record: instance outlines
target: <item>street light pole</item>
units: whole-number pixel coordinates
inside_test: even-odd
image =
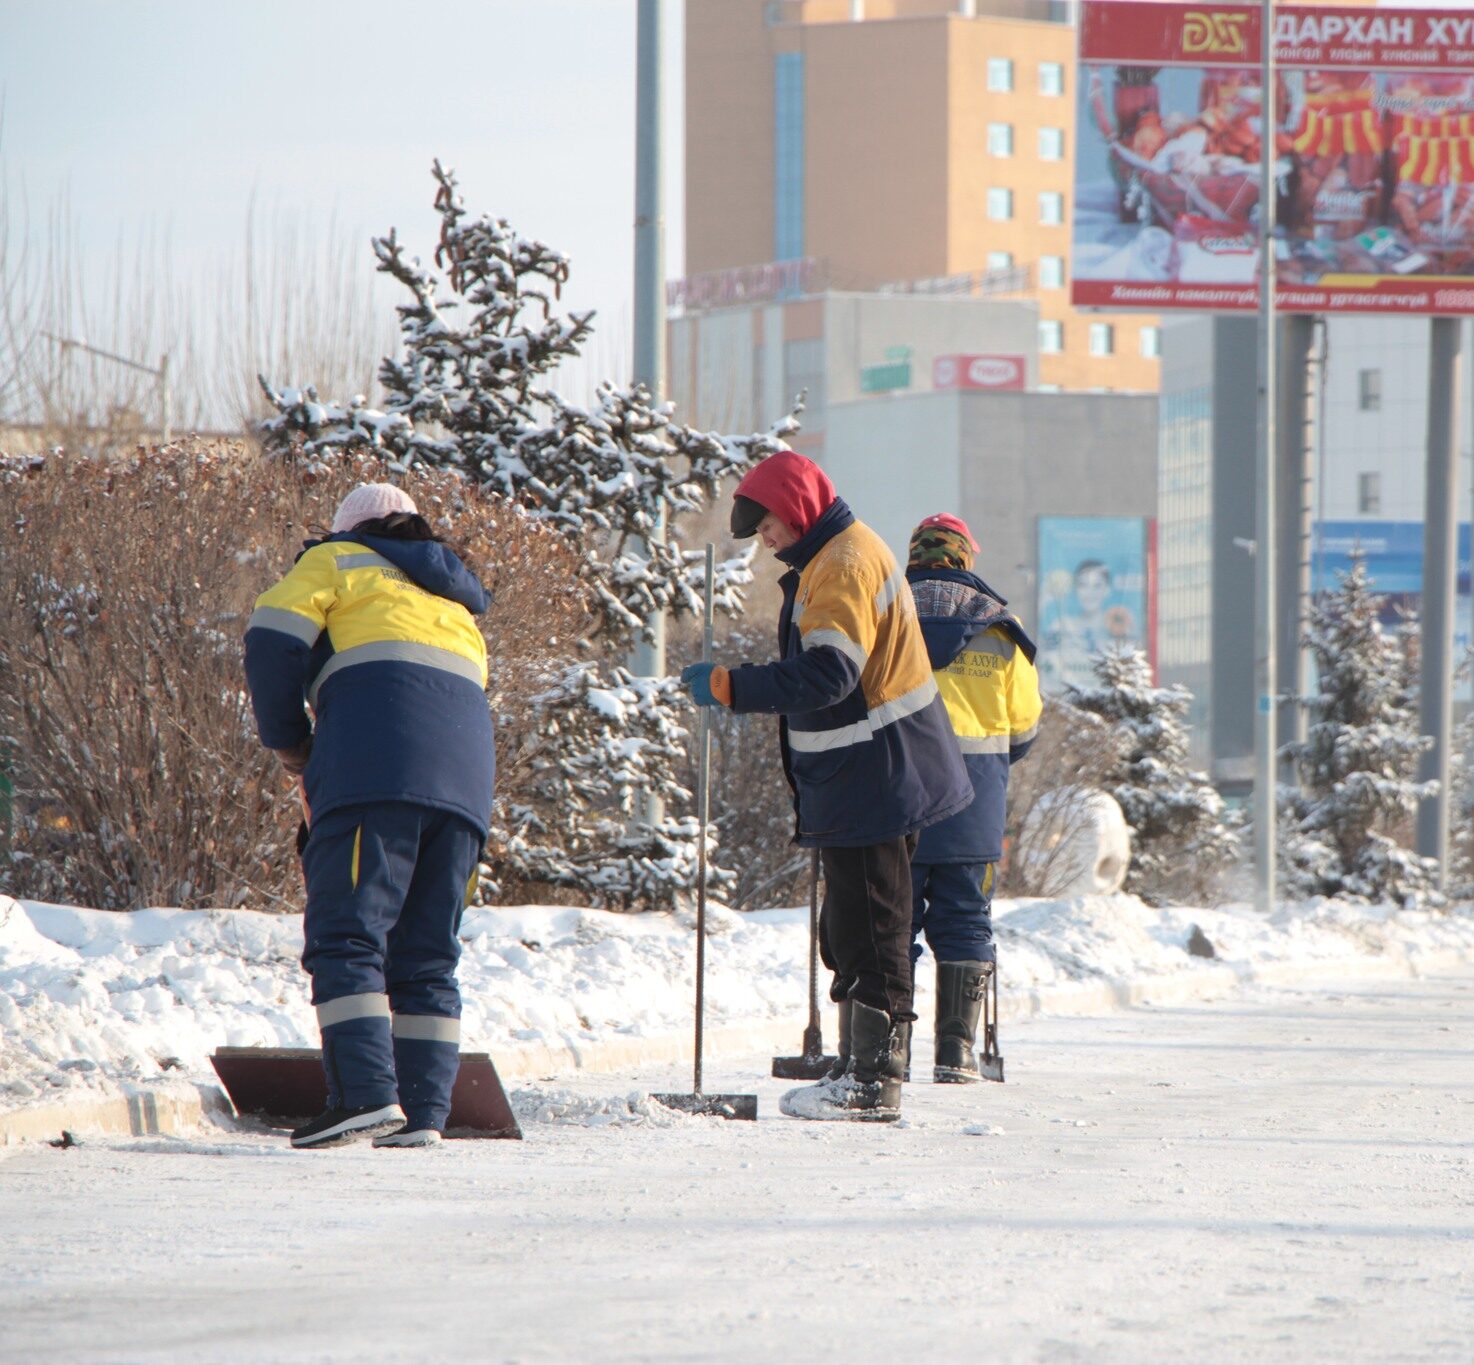
[[[1274,52],[1273,7],[1269,0],[1261,0],[1261,150],[1259,212],[1258,387],[1258,423],[1256,456],[1255,605],[1255,749],[1253,815],[1256,908],[1265,915],[1274,911],[1276,900],[1277,831],[1276,827],[1277,739],[1275,448],[1275,300],[1276,268],[1274,230],[1276,214],[1277,105]]]
[[[662,0],[639,0],[637,15],[636,166],[634,245],[634,297],[633,380],[649,389],[652,402],[658,404],[665,394],[665,326],[662,185],[663,151],[662,100]],[[659,614],[646,623],[648,635],[638,637],[633,653],[632,672],[639,677],[662,677],[666,675],[665,619]],[[652,827],[660,821],[664,810],[658,796],[648,793],[641,814]],[[663,510],[650,534],[653,541],[665,539]]]
[[[169,383],[170,358],[168,353],[164,353],[157,368],[132,359],[91,345],[76,339],[43,332],[43,336],[60,346],[63,350],[76,349],[152,376],[157,380],[161,442],[168,445],[171,437],[171,399]]]

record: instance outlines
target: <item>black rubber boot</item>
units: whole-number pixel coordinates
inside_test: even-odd
[[[866,1106],[879,1111],[895,1111],[886,1117],[898,1117],[901,1099],[901,1085],[905,1070],[910,1024],[893,1022],[885,1012],[854,1000],[852,1019],[852,1076],[864,1088],[875,1087],[874,1101]]]
[[[994,969],[994,963],[964,961],[937,963],[934,1081],[938,1083],[972,1083],[980,1080],[975,1048],[977,1028],[985,993]]]
[[[848,1069],[851,1046],[851,1000],[847,998],[836,1003],[838,1026],[838,1039],[836,1060],[827,1075],[827,1080],[838,1080]]]
[[[779,1108],[786,1114],[804,1119],[889,1122],[899,1119],[904,1058],[904,1025],[893,1025],[888,1014],[858,1001],[851,1001],[851,1059],[845,1075],[793,1090],[783,1096]]]

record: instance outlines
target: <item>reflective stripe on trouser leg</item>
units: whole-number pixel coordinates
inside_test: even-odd
[[[410,1130],[431,1129],[443,1132],[447,1125],[455,1080],[458,1073],[460,1020],[448,1017],[396,1014],[392,1022],[394,1059],[399,1088],[399,1097]]]
[[[322,1041],[323,1066],[328,1085],[328,1107],[356,1108],[392,1103],[397,1097],[388,1001],[383,993],[361,993],[318,1003],[317,1012]]]

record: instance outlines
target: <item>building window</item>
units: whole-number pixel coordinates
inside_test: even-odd
[[[1046,191],[1039,194],[1039,220],[1042,225],[1055,226],[1063,225],[1064,220],[1064,197],[1062,193],[1053,191]]]
[[[994,57],[987,60],[987,91],[998,93],[1007,93],[1013,91],[1013,61],[1007,58]]]
[[[987,134],[987,143],[989,154],[995,157],[1011,157],[1013,153],[1013,125],[1006,123],[989,123]]]
[[[1006,251],[989,251],[986,258],[988,272],[998,272],[1011,270],[1014,263],[1013,253]]]
[[[795,260],[804,257],[805,214],[804,195],[804,57],[802,53],[779,53],[775,59],[774,110],[774,260]]]
[[[1359,373],[1359,408],[1363,411],[1378,411],[1381,407],[1381,369],[1361,369]]]
[[[1007,221],[1013,218],[1013,191],[1007,188],[992,187],[987,190],[987,214],[990,219],[996,221]]]
[[[1053,62],[1042,62],[1039,66],[1039,93],[1044,96],[1055,97],[1063,96],[1064,91],[1064,69],[1062,64]]]
[[[1156,325],[1143,325],[1140,330],[1140,354],[1147,358],[1161,358],[1161,328]]]
[[[1039,349],[1041,354],[1054,355],[1062,353],[1064,349],[1064,331],[1063,322],[1047,320],[1039,323]]]
[[[1065,272],[1064,257],[1049,255],[1040,258],[1038,268],[1038,280],[1040,288],[1055,289],[1064,288]]]
[[[1112,355],[1114,350],[1114,328],[1112,324],[1104,323],[1091,323],[1089,329],[1089,351],[1092,356],[1103,357]]]
[[[1381,487],[1381,477],[1379,472],[1363,472],[1358,475],[1358,511],[1363,514],[1378,515],[1382,510]]]
[[[1038,131],[1038,154],[1040,159],[1048,161],[1061,161],[1064,157],[1064,130],[1053,127],[1041,127]]]

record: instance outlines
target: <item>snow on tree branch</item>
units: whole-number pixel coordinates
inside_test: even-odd
[[[567,256],[517,233],[505,219],[469,215],[452,171],[435,161],[432,171],[440,230],[430,264],[411,254],[394,230],[372,242],[379,270],[399,282],[408,297],[398,308],[402,349],[380,365],[385,410],[369,409],[361,396],[346,402],[322,400],[313,386],[286,387],[261,376],[261,387],[276,413],[259,428],[268,451],[320,460],[370,449],[401,469],[423,466],[456,470],[506,498],[563,536],[579,558],[581,579],[596,613],[591,637],[606,654],[622,655],[661,616],[695,615],[702,609],[700,553],[681,544],[679,519],[707,510],[723,485],[778,449],[797,426],[803,400],[765,432],[732,435],[693,430],[642,386],[602,383],[589,407],[570,403],[550,386],[553,370],[580,351],[592,330],[592,313],[561,314],[557,306],[571,269]],[[546,756],[537,793],[519,805],[500,832],[508,870],[515,876],[579,886],[612,903],[663,903],[695,881],[695,822],[674,815],[655,829],[637,822],[635,791],[655,791],[673,812],[690,807],[689,794],[675,781],[672,753],[685,745],[685,698],[670,679],[650,688],[617,669],[602,683],[582,664],[538,701],[532,723]],[[750,552],[723,563],[717,574],[716,609],[740,614],[753,560]]]

